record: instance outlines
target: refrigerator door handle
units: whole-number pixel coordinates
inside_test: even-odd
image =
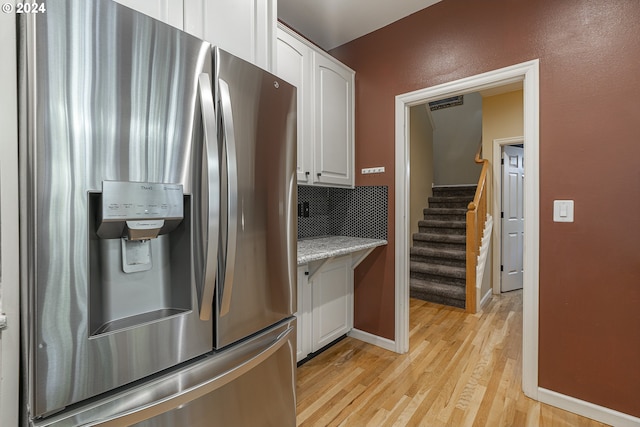
[[[294,341],[296,330],[294,325],[286,324],[252,342],[246,342],[247,349],[237,348],[233,352],[237,354],[236,363],[229,364],[229,356],[217,363],[215,357],[179,372],[167,374],[148,384],[139,386],[115,396],[93,403],[87,408],[82,407],[35,422],[34,427],[92,426],[115,427],[139,423],[172,410],[179,408],[228,384],[265,362],[284,346],[294,346],[291,350],[293,359],[295,352]],[[292,360],[292,369],[296,369]]]
[[[204,283],[202,287],[202,293],[199,300],[200,304],[199,310],[201,321],[210,320],[217,272],[218,251],[220,204],[220,164],[218,154],[216,120],[212,89],[209,74],[203,73],[199,77],[198,85],[201,105],[204,135],[204,156],[206,164],[206,177],[208,197],[206,236],[206,246]]]
[[[294,203],[293,199],[297,192],[296,186],[297,184],[297,177],[294,169],[294,171],[289,178],[289,190],[286,215],[286,229],[287,255],[289,260],[288,279],[290,295],[296,295],[297,289],[297,226],[295,226],[295,219],[293,207]],[[290,299],[290,312],[294,313],[298,311],[297,303],[297,299],[295,296]],[[295,228],[295,237],[293,234]]]
[[[220,105],[226,150],[228,194],[227,230],[226,253],[224,276],[220,306],[220,317],[225,315],[230,311],[231,297],[233,288],[237,238],[238,212],[238,180],[236,147],[233,118],[230,93],[228,83],[219,77],[218,82],[220,97]]]

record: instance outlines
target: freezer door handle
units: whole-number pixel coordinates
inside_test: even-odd
[[[205,267],[204,282],[199,300],[199,306],[200,320],[210,320],[217,272],[220,204],[220,164],[218,154],[216,120],[212,89],[209,74],[203,73],[199,77],[199,91],[202,113],[204,136],[204,155],[208,200],[208,204],[206,212],[205,261]]]
[[[179,372],[170,373],[146,384],[76,409],[33,422],[34,427],[92,426],[111,427],[130,425],[141,422],[183,406],[230,383],[263,363],[286,345],[291,346],[292,367],[295,371],[295,324],[289,322],[253,340],[249,340],[232,351],[226,352],[227,356],[215,355]]]
[[[228,83],[222,79],[218,79],[218,83],[220,98],[220,106],[222,121],[222,133],[224,136],[224,142],[226,150],[228,198],[227,199],[227,227],[226,256],[224,262],[224,277],[221,291],[219,315],[222,317],[229,312],[234,281],[234,275],[236,252],[238,217],[238,179],[236,145],[234,130],[234,125],[230,93]]]

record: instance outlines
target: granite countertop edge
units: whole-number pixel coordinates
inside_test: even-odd
[[[315,261],[333,257],[345,255],[362,250],[364,250],[388,244],[387,240],[381,239],[360,238],[344,236],[325,236],[321,237],[300,239],[297,244],[297,265],[303,265]]]

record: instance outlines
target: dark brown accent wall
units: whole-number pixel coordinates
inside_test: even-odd
[[[640,0],[446,0],[330,52],[356,71],[356,168],[385,166],[386,174],[357,175],[356,185],[385,185],[389,187],[389,246],[375,251],[355,272],[355,327],[393,340],[394,336],[395,170],[394,147],[394,97],[400,94],[538,58],[540,62],[540,260],[539,386],[629,414],[640,417],[640,35]],[[575,199],[575,223],[552,222],[553,199]]]

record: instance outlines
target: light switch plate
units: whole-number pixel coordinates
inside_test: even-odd
[[[554,204],[553,215],[554,222],[574,222],[574,200],[554,200]]]

